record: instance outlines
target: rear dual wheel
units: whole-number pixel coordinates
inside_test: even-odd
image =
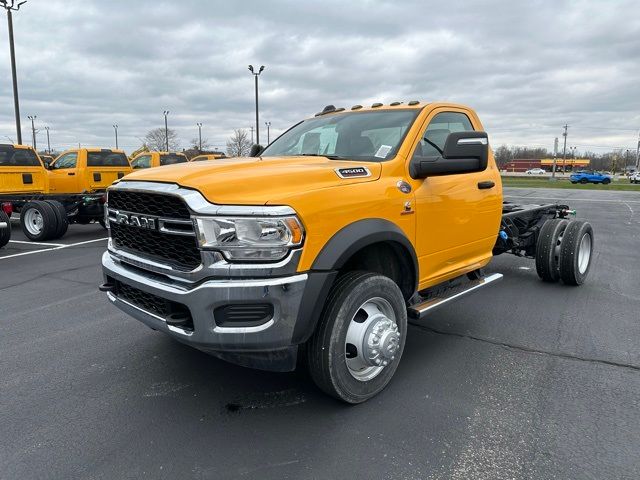
[[[10,219],[8,215],[2,210],[0,210],[0,223],[6,224],[6,226],[0,228],[0,248],[4,247],[9,241],[11,237],[11,228]]]
[[[593,230],[589,222],[577,221],[570,221],[563,219],[554,219],[546,221],[540,231],[536,248],[536,270],[541,279],[548,282],[555,282],[559,280],[568,285],[581,285],[586,279],[590,268],[593,251]]]
[[[66,211],[61,203],[56,201],[42,201],[38,200],[28,202],[22,207],[20,219],[22,230],[26,237],[33,241],[43,241],[55,239],[62,237],[66,232],[69,224]]]

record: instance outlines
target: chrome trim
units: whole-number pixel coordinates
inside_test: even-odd
[[[364,178],[371,177],[371,173],[369,169],[367,167],[363,166],[356,166],[352,167],[343,167],[335,168],[334,170],[338,177],[343,178],[341,179],[360,178]],[[343,170],[354,169],[356,168],[361,169],[365,169],[366,175],[343,176],[340,170]]]
[[[156,261],[149,258],[140,256],[115,248],[110,237],[108,241],[107,249],[117,260],[125,262],[137,267],[152,271],[155,270],[148,268],[151,267],[160,270],[155,272],[158,273],[168,274],[166,272],[186,274],[192,274],[202,270],[205,266],[201,263],[199,266],[192,270],[188,271],[177,269],[171,265]],[[185,280],[181,277],[171,277],[177,280]]]
[[[416,305],[411,306],[408,311],[413,318],[422,318],[426,313],[445,305],[478,289],[489,285],[497,281],[502,280],[503,274],[499,273],[495,273],[479,279],[469,282],[468,287],[448,297],[445,291],[443,296],[432,298]]]
[[[6,222],[0,222],[0,228],[6,228],[8,227],[8,223]]]
[[[156,220],[158,228],[156,229],[149,228],[148,230],[153,230],[176,235],[191,236],[196,237],[194,222],[192,220],[172,219],[174,218],[144,214],[111,208],[107,208],[109,222],[112,222],[117,225],[121,224],[116,217],[120,214],[137,216],[149,219]],[[190,225],[193,229],[191,231],[177,230],[166,227],[166,224]],[[144,229],[144,227],[138,227],[134,225],[134,227]]]
[[[131,307],[164,323],[170,331],[189,337],[193,335],[193,333],[176,327],[171,325],[167,324],[165,319],[134,304],[119,297],[118,297],[111,292],[107,292],[107,297],[112,303],[121,302]]]
[[[489,140],[485,137],[475,137],[473,138],[462,138],[458,139],[457,143],[458,145],[469,144],[474,144],[487,145]]]
[[[213,330],[214,332],[223,334],[228,333],[239,333],[243,334],[248,333],[254,333],[262,331],[267,329],[272,326],[275,322],[273,318],[263,324],[257,326],[251,327],[227,327],[215,326]]]
[[[190,210],[198,214],[228,216],[282,216],[295,215],[296,213],[294,209],[288,206],[244,205],[220,205],[209,202],[201,193],[195,190],[181,187],[174,183],[166,183],[154,182],[121,180],[120,182],[111,186],[109,190],[122,190],[146,193],[163,193],[179,197],[185,201]]]

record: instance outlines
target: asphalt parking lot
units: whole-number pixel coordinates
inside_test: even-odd
[[[96,225],[71,227],[67,236],[53,246],[28,244],[15,224],[13,242],[0,252],[0,478],[182,478],[481,479],[545,478],[572,479],[636,479],[640,477],[640,259],[640,194],[629,192],[544,189],[506,189],[510,200],[535,203],[565,199],[595,230],[596,249],[589,280],[580,288],[544,284],[536,277],[534,262],[506,255],[495,259],[489,270],[505,273],[504,282],[437,312],[420,326],[411,326],[402,362],[391,385],[375,399],[358,406],[346,406],[320,393],[304,375],[267,373],[234,366],[175,342],[119,312],[96,287],[101,282],[100,257],[106,246],[105,231]]]

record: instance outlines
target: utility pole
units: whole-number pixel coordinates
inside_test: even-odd
[[[115,134],[115,148],[118,149],[118,126],[119,125],[115,124],[113,126]]]
[[[254,71],[254,67],[251,65],[249,65],[248,68],[251,73],[254,77],[255,81],[255,105],[256,137],[256,144],[259,144],[259,113],[258,92],[258,78],[261,73],[266,67],[262,66],[261,65],[257,73]]]
[[[555,179],[556,169],[557,160],[558,146],[558,139],[559,138],[555,137],[554,142],[554,154],[553,158],[552,175],[552,179]]]
[[[22,144],[19,102],[17,79],[15,53],[13,28],[12,11],[18,11],[23,4],[26,3],[26,0],[15,4],[15,0],[0,0],[0,6],[7,11],[7,15],[9,39],[11,65],[14,100],[14,106],[17,140],[17,144]]]
[[[640,168],[640,131],[639,129],[638,137],[638,141],[636,151],[636,170],[639,170]]]
[[[168,122],[167,117],[170,112],[166,110],[162,113],[164,114],[165,130],[165,151],[169,152],[169,148],[168,129]]]
[[[197,124],[199,133],[199,153],[203,152],[202,151],[202,137],[201,133],[202,123],[198,122]]]
[[[265,122],[265,124],[267,128],[267,145],[271,144],[270,143],[270,130],[271,122]]]
[[[566,157],[566,147],[568,131],[568,125],[566,124],[565,123],[563,135],[564,139],[563,154],[563,173],[565,172],[566,168],[565,169]]]
[[[48,147],[47,150],[48,154],[51,154],[50,141],[49,130],[49,126],[45,126],[44,128],[45,128],[47,136],[47,143]]]
[[[35,131],[34,120],[38,117],[34,115],[34,116],[29,115],[28,117],[31,121],[32,127],[32,143],[33,149],[37,151],[36,142],[36,135]]]

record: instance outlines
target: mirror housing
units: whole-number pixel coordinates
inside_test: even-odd
[[[437,156],[426,156],[414,155],[410,164],[410,176],[415,179],[446,175],[478,172],[486,169],[488,164],[488,136],[486,132],[474,131],[458,132],[451,133],[447,136],[442,154]]]
[[[260,155],[264,149],[261,145],[257,144],[253,144],[250,150],[249,157],[256,157],[260,156]]]

